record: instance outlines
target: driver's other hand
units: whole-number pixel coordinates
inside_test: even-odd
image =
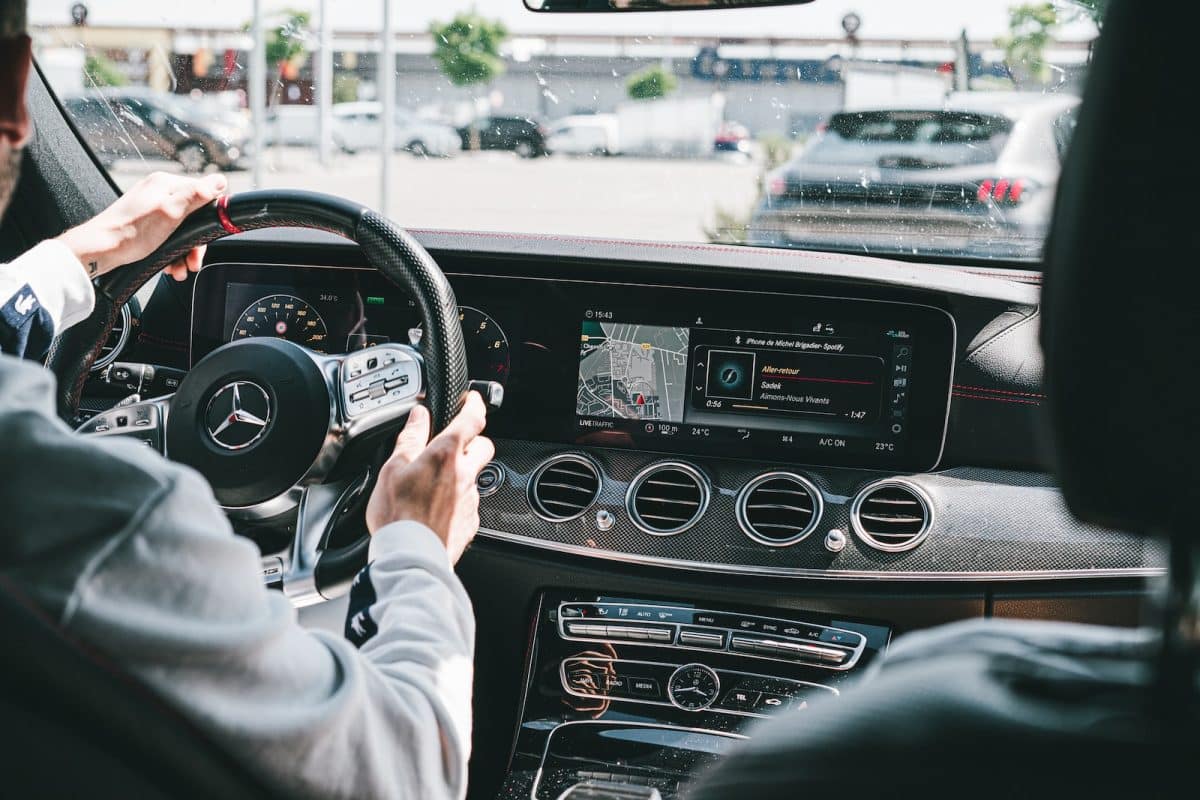
[[[393,521],[410,520],[419,522],[430,528],[447,547],[452,563],[456,563],[479,529],[479,495],[476,486],[477,475],[494,456],[494,444],[481,434],[485,424],[485,406],[478,392],[470,392],[462,410],[443,431],[430,441],[430,414],[422,405],[415,406],[399,436],[394,452],[382,468],[366,509],[366,523],[371,534]]]
[[[218,197],[227,187],[227,180],[221,173],[195,178],[160,172],[155,172],[142,179],[96,217],[62,234],[59,239],[76,254],[90,277],[94,278],[147,256],[162,244],[188,215]],[[195,248],[164,270],[177,280],[185,280],[188,274],[199,270],[203,256],[203,248]]]

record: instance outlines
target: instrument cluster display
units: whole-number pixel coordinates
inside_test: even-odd
[[[384,343],[420,343],[422,326],[416,306],[393,287],[346,287],[331,279],[329,285],[310,290],[288,285],[268,285],[230,281],[226,286],[223,343],[250,337],[274,337],[286,339],[324,354],[348,353]],[[459,317],[463,330],[471,378],[506,383],[510,368],[510,349],[505,332],[499,323],[485,312],[472,306],[459,305]],[[346,277],[335,272],[329,278]]]

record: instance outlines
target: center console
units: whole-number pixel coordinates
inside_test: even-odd
[[[841,686],[885,648],[892,633],[886,626],[823,614],[767,612],[749,608],[710,608],[670,599],[615,597],[596,592],[546,591],[539,599],[529,654],[522,717],[503,797],[555,800],[560,797],[624,798],[677,797],[684,782],[722,755],[733,742],[752,734],[752,723],[777,714],[803,714],[813,705],[837,702]]]

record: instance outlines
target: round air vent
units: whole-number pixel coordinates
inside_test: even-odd
[[[804,477],[789,472],[773,472],[759,476],[744,487],[737,499],[736,512],[738,522],[744,533],[752,539],[767,546],[780,547],[795,544],[809,535],[816,527],[821,516],[822,502],[819,490]]]
[[[128,304],[121,307],[120,312],[110,334],[101,348],[91,368],[91,372],[102,370],[118,358],[127,343],[132,326],[132,316]]]
[[[904,481],[886,480],[869,485],[862,490],[853,502],[850,515],[852,527],[859,538],[872,548],[886,552],[901,552],[910,550],[920,544],[928,534],[932,520],[932,505],[925,494],[915,486]]]
[[[599,470],[590,460],[578,455],[566,454],[552,457],[537,468],[530,482],[530,501],[536,513],[550,522],[565,522],[579,517],[594,503],[600,491],[601,481]]]
[[[636,476],[630,487],[627,499],[627,509],[634,524],[646,533],[663,536],[681,533],[691,527],[702,516],[708,505],[710,494],[708,482],[700,472],[692,466],[677,462],[664,462],[649,466]]]

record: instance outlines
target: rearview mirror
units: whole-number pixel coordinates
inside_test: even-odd
[[[612,12],[723,9],[742,7],[752,7],[807,4],[814,0],[523,0],[528,10],[538,12]]]

